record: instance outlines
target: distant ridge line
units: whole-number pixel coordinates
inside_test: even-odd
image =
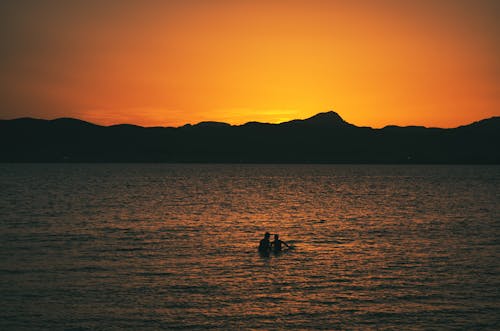
[[[23,117],[11,119],[0,119],[0,122],[5,121],[26,121],[30,120],[35,121],[45,121],[49,122],[70,121],[85,123],[101,127],[110,127],[126,125],[131,126],[145,128],[177,128],[197,126],[214,126],[239,127],[247,125],[259,124],[268,125],[280,125],[285,124],[307,122],[311,123],[316,122],[323,122],[328,120],[346,125],[360,127],[356,125],[347,122],[336,112],[330,109],[330,111],[318,113],[306,119],[295,119],[278,123],[272,123],[255,121],[251,121],[241,124],[235,125],[219,121],[202,121],[195,124],[188,124],[188,123],[178,126],[143,126],[131,123],[119,123],[107,125],[103,125],[76,118],[67,117],[63,117],[52,119],[45,119],[30,117]],[[389,124],[381,128],[382,129],[391,127],[404,128],[431,128],[442,129],[439,127],[430,127],[419,125],[403,125],[405,126]],[[483,119],[467,124],[460,125],[454,128],[462,127],[489,120],[500,119],[500,116],[494,116],[492,117]]]
[[[379,129],[356,126],[345,121],[335,112],[329,111],[304,119],[293,120],[277,124],[250,122],[240,125],[208,121],[176,127],[144,127],[131,124],[120,124],[103,126],[72,118],[61,118],[50,120],[27,118],[0,121],[0,162],[190,162],[213,163],[381,163],[414,164],[430,163],[439,164],[500,164],[500,117],[493,117],[450,129],[415,126],[399,126],[389,125]]]

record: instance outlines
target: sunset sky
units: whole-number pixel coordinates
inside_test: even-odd
[[[277,122],[307,117],[333,108],[347,121],[362,126],[382,127],[388,124],[453,127],[500,114],[500,0],[354,0],[350,1],[290,0],[186,0],[142,1],[116,0],[57,1],[53,0],[20,0],[0,2],[0,118],[32,117],[50,119],[61,117],[74,117],[100,124],[132,123],[147,126],[175,126],[209,120],[240,124],[248,121]]]

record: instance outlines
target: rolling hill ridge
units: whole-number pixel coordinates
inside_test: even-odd
[[[294,120],[278,124],[251,122],[237,126],[219,122],[202,122],[195,125],[185,125],[181,127],[143,127],[127,124],[108,126],[101,126],[76,119],[66,118],[51,120],[24,118],[9,120],[0,120],[0,162],[192,162],[215,163],[417,163],[500,164],[500,117],[494,117],[452,129],[430,128],[415,126],[402,127],[396,126],[387,126],[381,129],[356,126],[345,121],[337,113],[330,111],[302,120]]]

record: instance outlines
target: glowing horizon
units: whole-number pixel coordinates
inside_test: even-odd
[[[348,122],[359,126],[414,125],[449,128],[500,115],[500,3],[488,0],[476,1],[456,0],[408,2],[387,0],[350,2],[317,0],[237,1],[214,0],[154,1],[75,1],[67,3],[49,0],[43,3],[27,0],[20,3],[0,3],[2,19],[0,64],[3,74],[0,78],[0,118],[33,117],[43,118],[72,117],[103,125],[126,123],[144,126],[177,126],[204,121],[219,121],[237,125],[252,121],[278,123],[294,119],[302,119],[333,109]]]

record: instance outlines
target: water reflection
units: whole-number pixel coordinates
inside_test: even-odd
[[[82,328],[131,329],[191,328],[351,329],[371,327],[413,329],[451,327],[471,329],[494,326],[500,286],[498,259],[500,171],[498,167],[395,167],[391,166],[125,165],[3,165],[1,180],[4,188],[0,205],[3,215],[0,234],[1,293],[6,308],[1,319],[6,329]],[[265,231],[279,234],[295,248],[282,254],[262,258],[256,253],[259,241]]]

